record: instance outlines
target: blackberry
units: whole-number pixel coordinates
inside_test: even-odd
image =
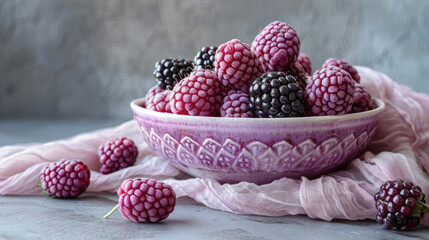
[[[326,68],[329,66],[335,66],[340,68],[344,70],[350,74],[353,80],[359,83],[360,83],[360,76],[356,69],[349,63],[345,61],[341,60],[339,60],[332,58],[328,58],[322,66],[322,68]]]
[[[118,209],[122,216],[125,218],[135,222],[152,223],[161,221],[167,218],[174,210],[176,203],[176,194],[170,185],[154,179],[145,179],[138,178],[134,179],[128,179],[123,182],[117,192],[119,199],[118,205],[103,217],[107,218]]]
[[[174,87],[169,97],[170,110],[175,114],[199,116],[218,116],[220,105],[222,99],[220,83],[216,76],[216,73],[207,69],[199,69],[192,73]]]
[[[55,162],[45,165],[41,172],[40,178],[41,182],[40,187],[47,193],[51,196],[57,198],[74,198],[85,192],[90,183],[90,177],[91,173],[88,167],[82,161],[78,160],[61,159],[59,162]]]
[[[286,71],[285,71],[287,75],[292,75],[296,80],[300,86],[301,88],[305,89],[307,84],[307,76],[308,76],[303,67],[299,62],[295,62],[292,67],[286,69]]]
[[[374,104],[371,95],[367,92],[365,88],[359,84],[360,83],[355,82],[355,89],[353,95],[354,101],[353,99],[352,112],[354,113],[366,111],[370,110],[374,108]]]
[[[151,88],[150,88],[145,97],[146,103],[146,108],[147,106],[150,102],[151,102],[155,95],[159,93],[165,91],[162,89],[157,85],[156,85]]]
[[[420,221],[423,217],[424,213],[429,212],[429,207],[425,202],[425,195],[421,192],[421,188],[410,182],[397,179],[398,180],[385,182],[374,196],[378,212],[376,216],[376,220],[379,224],[383,224],[387,228],[395,230],[408,230],[418,226]]]
[[[305,91],[307,103],[307,106],[313,116],[336,115],[344,115],[350,112],[352,108],[354,98],[353,95],[355,89],[355,85],[349,73],[335,66],[328,66],[327,68],[323,68],[315,72],[306,87]]]
[[[266,26],[255,38],[251,48],[258,58],[265,72],[276,71],[282,71],[286,68],[291,67],[296,61],[299,55],[300,41],[294,28],[293,28],[285,22],[275,21]]]
[[[270,73],[265,73],[260,77],[254,80],[254,81],[249,88],[249,109],[254,112],[255,116],[272,118],[293,117],[298,117],[303,115],[305,108],[305,98],[304,91],[293,76],[287,75],[283,72],[268,72]]]
[[[171,108],[169,103],[170,101],[170,96],[172,92],[171,90],[167,90],[156,94],[146,102],[146,109],[148,109],[154,111],[168,113],[172,113]]]
[[[99,146],[98,151],[99,160],[102,164],[100,171],[103,174],[109,174],[118,170],[132,166],[133,166],[136,161],[138,153],[138,149],[133,141],[124,137],[119,137],[121,138],[112,139],[103,144]]]
[[[215,71],[219,80],[220,80],[223,87],[233,90],[242,90],[243,86],[249,85],[252,81],[264,73],[262,66],[257,57],[248,44],[244,43],[237,39],[233,39],[220,45],[217,50],[214,63],[215,67]]]
[[[310,58],[304,53],[299,53],[297,60],[302,66],[305,71],[308,75],[312,75],[312,71],[311,62]]]
[[[215,56],[217,48],[217,46],[205,46],[198,52],[194,59],[194,64],[196,69],[205,69],[214,70],[214,66]]]
[[[223,117],[244,118],[248,118],[253,117],[253,112],[248,109],[248,96],[247,92],[238,91],[234,90],[231,90],[223,99],[221,104],[220,111],[220,116]]]
[[[173,58],[173,59],[168,58],[160,61],[156,62],[155,66],[155,70],[153,73],[156,79],[158,85],[161,89],[166,90],[164,89],[172,90],[175,84],[183,79],[189,75],[193,70],[193,62],[189,60],[181,59],[177,59]]]

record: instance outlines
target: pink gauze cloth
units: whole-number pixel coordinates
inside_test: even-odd
[[[400,178],[412,181],[421,187],[428,202],[429,190],[429,179],[428,175],[429,165],[429,96],[414,92],[407,87],[397,84],[385,75],[364,67],[357,67],[361,80],[361,84],[375,97],[382,99],[387,106],[379,121],[375,135],[364,152],[344,169],[310,180],[304,177],[298,180],[283,178],[264,185],[257,185],[246,182],[235,184],[221,184],[214,180],[190,177],[176,169],[166,160],[156,155],[143,140],[135,121],[129,121],[117,127],[86,133],[67,139],[29,146],[5,146],[0,148],[0,195],[40,195],[42,191],[35,186],[40,182],[40,171],[45,164],[57,161],[62,158],[79,159],[85,162],[91,170],[91,181],[87,192],[116,191],[124,179],[142,177],[161,179],[173,187],[178,197],[187,196],[211,208],[239,214],[252,214],[270,216],[305,214],[312,218],[318,218],[329,221],[333,219],[345,219],[354,220],[375,218],[376,210],[373,196],[385,181]],[[127,137],[134,140],[139,148],[138,160],[134,166],[107,175],[99,174],[100,164],[97,155],[97,147],[113,137]],[[421,223],[429,225],[428,213]]]

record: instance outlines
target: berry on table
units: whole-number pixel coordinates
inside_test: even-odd
[[[133,141],[124,137],[120,137],[122,138],[117,138],[109,141],[99,146],[98,153],[99,159],[102,164],[100,172],[103,174],[108,174],[130,166],[134,165],[138,154],[138,149]]]
[[[248,105],[249,100],[248,99],[248,94],[245,92],[233,90],[232,90],[228,92],[227,96],[225,96],[222,102],[220,110],[220,116],[223,117],[245,118],[249,118],[253,117],[253,112],[249,110]]]
[[[303,115],[305,108],[305,98],[303,89],[299,85],[294,77],[290,75],[287,75],[283,72],[268,72],[270,73],[265,73],[254,81],[249,88],[249,109],[254,112],[255,116],[272,118],[293,117],[299,117]]]
[[[374,104],[371,96],[359,83],[355,82],[355,88],[353,96],[354,98],[352,109],[353,114],[354,113],[361,112],[370,110],[374,108]]]
[[[252,44],[252,49],[256,54],[263,67],[265,72],[278,71],[284,71],[284,69],[292,66],[298,58],[300,46],[300,41],[294,28],[283,22],[275,21],[266,26],[255,38]]]
[[[190,74],[193,70],[193,62],[189,60],[181,59],[177,59],[173,58],[173,59],[168,58],[160,61],[156,62],[155,69],[153,73],[156,79],[157,84],[160,88],[164,90],[166,89],[170,90],[179,82]]]
[[[194,58],[194,64],[196,69],[205,69],[214,70],[215,68],[214,64],[216,51],[217,50],[217,46],[205,46],[200,50]]]
[[[327,68],[323,68],[315,72],[306,87],[305,92],[307,102],[307,106],[313,116],[332,115],[343,115],[348,113],[352,110],[354,87],[355,89],[355,81],[353,81],[349,73],[335,66],[328,66]]]
[[[312,74],[312,70],[310,58],[304,53],[299,53],[297,60],[302,66],[304,70],[307,74],[311,76]]]
[[[232,90],[240,90],[244,86],[246,86],[263,73],[263,69],[254,52],[252,52],[249,46],[236,39],[230,41],[219,46],[216,52],[215,61],[215,70],[218,77],[224,87],[227,87]]]
[[[335,66],[340,68],[344,70],[350,74],[353,80],[359,83],[360,81],[360,76],[357,71],[351,64],[347,62],[342,60],[338,60],[333,58],[328,58],[322,66],[322,68],[325,68],[329,66]]]
[[[193,72],[174,87],[170,96],[170,103],[171,111],[176,114],[199,116],[217,116],[222,98],[220,83],[214,71],[206,69],[200,69],[194,72]]]
[[[90,183],[90,171],[86,165],[82,161],[78,160],[73,160],[63,159],[58,162],[51,163],[47,165],[42,169],[40,178],[41,182],[40,186],[51,196],[57,198],[74,198],[85,192]]]
[[[398,230],[409,230],[419,225],[421,219],[426,212],[429,212],[429,206],[425,202],[425,196],[421,191],[421,187],[415,186],[412,182],[404,181],[401,178],[394,181],[388,181],[381,185],[379,191],[374,196],[378,212],[376,216],[376,221],[380,224],[389,229]]]
[[[137,222],[152,223],[161,221],[167,218],[174,210],[176,202],[176,195],[171,186],[160,181],[152,179],[143,179],[138,178],[134,179],[128,179],[123,182],[117,192],[119,198],[119,202],[117,206],[104,216],[104,218],[108,218],[112,213],[118,209],[124,218]]]

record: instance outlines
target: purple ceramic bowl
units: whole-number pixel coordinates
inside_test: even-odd
[[[265,118],[228,118],[179,115],[157,112],[145,109],[145,101],[143,97],[132,102],[131,107],[145,141],[159,154],[170,161],[176,167],[191,175],[198,177],[215,179],[223,183],[232,183],[246,181],[261,184],[270,182],[283,177],[296,178],[303,176],[311,179],[330,172],[347,164],[362,152],[375,132],[376,123],[385,105],[381,100],[375,99],[377,107],[369,111],[339,116],[288,118],[269,119]]]

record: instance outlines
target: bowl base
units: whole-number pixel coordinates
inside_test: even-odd
[[[339,169],[348,164],[348,162],[340,166],[334,166],[331,168],[326,168],[323,172],[312,170],[305,172],[300,171],[298,172],[293,172],[289,171],[283,172],[276,172],[256,171],[248,172],[224,171],[218,171],[206,169],[201,168],[189,167],[179,164],[170,161],[171,164],[182,171],[192,176],[197,177],[209,179],[213,179],[217,181],[222,184],[235,184],[244,181],[254,183],[260,185],[267,184],[279,179],[286,177],[286,178],[299,179],[303,177],[310,179],[313,179],[319,177],[325,173],[331,172],[337,169]]]

